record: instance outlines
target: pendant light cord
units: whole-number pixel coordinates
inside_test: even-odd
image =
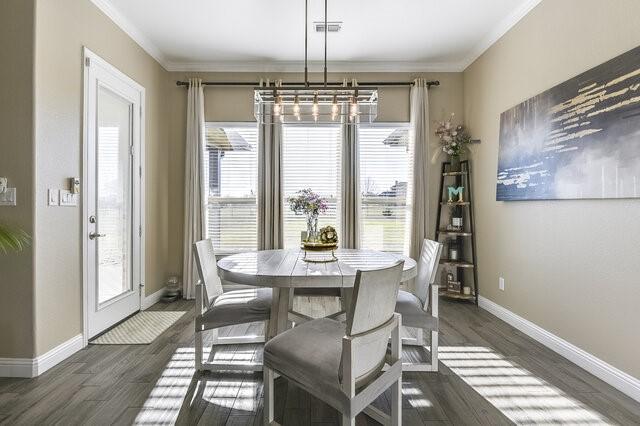
[[[327,0],[324,0],[324,86],[327,87],[327,36],[328,32],[327,19]]]
[[[304,72],[304,80],[305,86],[309,87],[308,74],[307,58],[308,46],[308,32],[307,28],[308,22],[308,0],[305,0],[305,58],[304,63],[305,61]]]

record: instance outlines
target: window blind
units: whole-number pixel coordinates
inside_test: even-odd
[[[362,202],[361,225],[361,247],[378,250],[408,254],[409,248],[409,236],[411,220],[412,166],[412,147],[410,143],[408,123],[399,125],[371,126],[361,125],[358,129],[358,138],[360,146],[360,167]]]
[[[225,126],[214,123],[206,123],[206,144],[204,153],[205,179],[208,196],[207,209],[207,238],[211,238],[217,253],[230,253],[257,249],[257,150],[257,128],[254,123]]]
[[[327,199],[329,208],[327,212],[319,216],[318,228],[329,225],[334,226],[339,233],[337,209],[340,189],[339,173],[340,157],[341,131],[340,126],[324,125],[305,126],[301,125],[285,125],[283,129],[283,180],[284,240],[285,248],[299,247],[301,232],[306,230],[306,221],[304,215],[297,215],[290,210],[287,199],[301,189],[309,188],[323,197]]]

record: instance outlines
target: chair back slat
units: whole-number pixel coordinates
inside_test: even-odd
[[[204,285],[204,301],[207,302],[207,306],[218,296],[223,293],[222,285],[218,274],[215,254],[212,241],[210,239],[206,239],[194,243],[195,257],[200,279]]]
[[[351,377],[355,378],[356,382],[361,382],[377,374],[384,364],[388,342],[393,326],[394,313],[404,262],[400,261],[391,267],[377,270],[357,272],[351,305],[347,313],[347,323],[346,332],[348,336],[352,337],[352,346],[353,360]]]
[[[437,266],[439,262],[442,250],[442,244],[432,240],[424,239],[420,255],[420,257],[417,262],[416,295],[420,300],[424,307],[428,306],[429,298],[429,286],[434,283],[435,278],[436,278]]]

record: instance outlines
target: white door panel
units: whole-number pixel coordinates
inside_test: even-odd
[[[85,57],[90,59],[85,62],[85,176],[85,225],[84,242],[86,262],[85,266],[86,294],[85,302],[87,337],[91,338],[140,309],[142,276],[141,256],[141,178],[140,174],[141,120],[144,95],[144,89],[86,49]]]

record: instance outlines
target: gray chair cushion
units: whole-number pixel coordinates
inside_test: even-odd
[[[336,408],[346,409],[349,401],[342,391],[339,374],[342,350],[342,339],[346,332],[346,324],[326,318],[321,318],[304,323],[280,334],[267,342],[264,347],[264,365],[280,373],[303,387],[323,395],[323,400]]]
[[[197,317],[196,321],[198,327],[205,329],[211,329],[226,326],[261,321],[269,320],[272,298],[272,288],[257,288],[256,289],[236,290],[223,293],[214,300],[208,309],[201,317]]]
[[[395,310],[398,313],[402,315],[402,325],[410,327],[420,328],[430,330],[438,330],[438,318],[434,317],[428,312],[424,312],[422,303],[418,297],[411,293],[406,291],[400,290],[398,294]]]

